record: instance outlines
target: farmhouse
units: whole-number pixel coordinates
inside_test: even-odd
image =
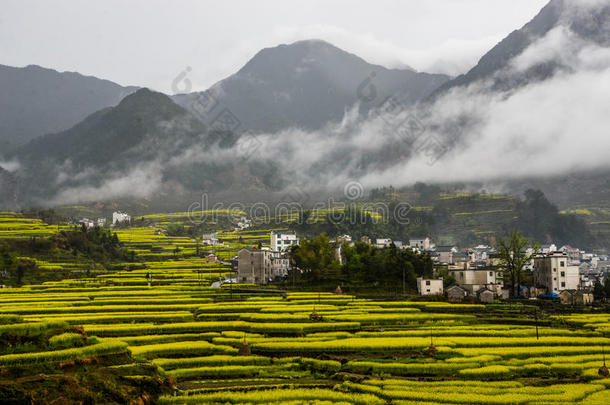
[[[482,288],[484,289],[479,290],[476,294],[478,298],[481,303],[493,303],[496,296],[496,293],[486,288]]]
[[[593,294],[586,292],[581,291],[583,290],[564,290],[559,293],[559,297],[563,305],[591,305],[594,299]]]
[[[409,247],[414,250],[430,250],[431,248],[431,241],[429,237],[417,237],[409,239]]]
[[[481,268],[462,270],[449,270],[450,274],[455,278],[456,284],[466,290],[473,295],[478,291],[482,289],[487,289],[497,294],[501,294],[503,284],[502,273],[491,267],[486,268]]]
[[[467,291],[459,286],[455,285],[454,285],[446,289],[448,301],[451,302],[459,302],[463,301],[466,296],[468,295],[468,291]]]
[[[417,283],[418,293],[423,296],[428,295],[443,295],[443,278],[437,279],[425,279],[421,277],[417,277]]]
[[[282,277],[287,275],[290,268],[290,260],[288,254],[281,252],[266,250],[262,250],[250,248],[242,248],[238,254],[238,272],[237,276],[238,282],[245,283],[265,284],[277,278]]]
[[[221,244],[220,240],[216,237],[216,233],[213,233],[209,234],[203,234],[202,237],[202,244],[210,246],[215,246]]]
[[[94,221],[87,218],[82,218],[84,219],[79,220],[78,224],[85,227],[85,228],[90,229],[94,227],[95,226],[95,222]]]
[[[376,239],[376,247],[379,248],[384,248],[389,247],[392,243],[392,239],[388,238],[379,238],[381,239]]]
[[[437,246],[435,252],[436,250],[436,256],[439,263],[444,264],[453,264],[454,260],[453,255],[459,250],[454,246]]]

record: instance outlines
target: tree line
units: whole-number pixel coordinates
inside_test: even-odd
[[[404,250],[397,248],[394,244],[382,249],[364,242],[356,242],[352,245],[333,241],[324,233],[310,239],[302,240],[300,245],[292,247],[291,255],[294,267],[287,279],[288,283],[307,285],[332,285],[370,287],[381,289],[403,289],[412,292],[416,291],[416,277],[432,277],[433,263],[431,257],[427,254],[421,254],[408,249]]]

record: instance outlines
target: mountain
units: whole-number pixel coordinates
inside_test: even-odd
[[[116,105],[123,97],[135,91],[136,87],[124,87],[110,81],[71,72],[58,72],[54,70],[32,65],[21,68],[0,65],[0,133],[0,145],[22,145],[40,135],[62,131],[75,125],[92,113],[106,107]]]
[[[610,0],[589,0],[585,1],[569,0],[551,0],[534,18],[520,29],[514,31],[484,55],[470,71],[443,84],[430,95],[433,99],[455,87],[463,87],[485,80],[491,80],[490,88],[496,90],[507,90],[549,77],[559,69],[563,67],[561,61],[556,58],[544,59],[525,70],[517,73],[510,71],[511,62],[539,40],[547,35],[554,29],[567,28],[585,43],[593,43],[606,47],[610,46]]]
[[[184,138],[195,137],[207,131],[204,125],[190,116],[184,109],[174,103],[166,95],[145,89],[140,89],[122,100],[117,106],[103,109],[92,114],[83,121],[66,131],[46,135],[35,139],[21,149],[18,154],[19,158],[26,161],[52,159],[59,161],[69,160],[76,166],[88,165],[98,167],[102,167],[114,162],[136,158],[140,161],[145,160],[151,155],[174,152]]]
[[[27,196],[50,197],[58,193],[84,189],[84,193],[96,191],[128,195],[140,191],[140,196],[146,195],[147,191],[153,189],[153,182],[175,182],[178,174],[171,171],[176,167],[185,170],[179,159],[185,152],[214,144],[230,145],[233,141],[229,133],[226,137],[216,132],[209,132],[207,127],[165,95],[145,89],[140,89],[122,100],[116,107],[105,108],[90,115],[85,120],[66,131],[45,135],[34,140],[19,149],[15,156],[20,162],[23,168],[20,172],[22,190]],[[188,183],[188,173],[182,173],[184,178],[177,181]],[[205,170],[196,179],[205,180]],[[90,198],[104,198],[100,194]]]
[[[217,117],[229,114],[233,119],[231,129],[241,131],[272,132],[291,127],[313,130],[319,129],[329,122],[341,120],[347,110],[360,101],[361,112],[365,112],[376,106],[389,96],[394,95],[405,105],[409,105],[425,97],[450,78],[444,75],[420,73],[410,69],[390,69],[369,63],[357,56],[349,53],[321,40],[308,40],[261,50],[235,74],[217,83],[205,92],[175,95],[173,99],[208,123],[214,123]]]

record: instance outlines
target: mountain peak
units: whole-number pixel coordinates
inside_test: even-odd
[[[535,17],[520,29],[514,31],[484,55],[470,71],[440,86],[432,95],[432,99],[452,88],[457,87],[467,86],[476,81],[490,78],[510,65],[512,59],[520,55],[530,46],[556,28],[563,27],[570,30],[584,40],[607,47],[610,43],[610,0],[550,0]],[[525,75],[523,78],[502,83],[502,79],[495,79],[494,87],[501,88],[514,86],[519,83],[524,84],[534,80],[544,79],[553,74],[557,66],[551,62],[530,71],[531,75]]]
[[[370,63],[323,40],[309,39],[262,49],[235,74],[217,83],[207,91],[204,98],[197,94],[174,96],[175,101],[200,117],[197,111],[201,106],[200,97],[209,101],[212,106],[220,105],[234,116],[239,131],[248,130],[255,132],[274,132],[293,127],[316,131],[332,121],[340,121],[348,110],[357,105],[364,114],[389,96],[394,95],[405,105],[409,105],[425,97],[441,84],[448,80],[447,76],[421,73],[408,69],[390,69]],[[359,88],[370,76],[375,78],[376,99],[363,102],[359,97]],[[217,116],[218,110],[201,120],[209,123]]]
[[[136,88],[121,86],[113,82],[73,72],[61,72],[36,65],[29,65],[25,67],[16,67],[0,65],[0,107],[0,143],[5,142],[20,146],[37,137],[45,134],[63,131],[73,126],[95,111],[118,104],[123,97],[133,92]]]

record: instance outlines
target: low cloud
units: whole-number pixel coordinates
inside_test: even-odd
[[[172,155],[161,153],[154,159],[137,167],[125,175],[117,171],[95,185],[66,188],[52,200],[52,204],[127,196],[145,198],[168,186],[164,176],[169,169],[202,162],[212,165],[231,163],[222,170],[233,170],[245,184],[251,175],[279,181],[271,187],[288,187],[341,189],[348,181],[358,180],[369,189],[383,185],[403,186],[418,182],[483,182],[496,190],[507,180],[531,177],[554,176],[580,171],[610,168],[610,138],[607,132],[610,127],[610,49],[583,39],[569,29],[567,25],[561,25],[540,38],[488,82],[479,81],[468,87],[457,87],[437,98],[433,103],[404,109],[399,105],[389,111],[383,100],[373,100],[377,108],[367,117],[360,117],[358,104],[346,111],[342,122],[330,123],[316,132],[293,128],[270,134],[245,134],[231,147],[197,145],[185,148]],[[504,91],[492,90],[492,81],[497,78],[523,78],[531,68],[550,64],[557,65],[551,76]],[[58,181],[68,181],[70,175],[70,170],[58,172]]]
[[[10,172],[14,172],[18,170],[21,166],[19,162],[17,160],[13,160],[5,161],[0,160],[0,168]]]
[[[95,201],[106,200],[128,196],[138,198],[150,198],[152,193],[158,190],[162,184],[162,175],[159,167],[154,164],[148,164],[132,170],[126,175],[115,174],[110,176],[99,185],[76,186],[65,188],[53,198],[43,204],[52,206],[85,201]]]

